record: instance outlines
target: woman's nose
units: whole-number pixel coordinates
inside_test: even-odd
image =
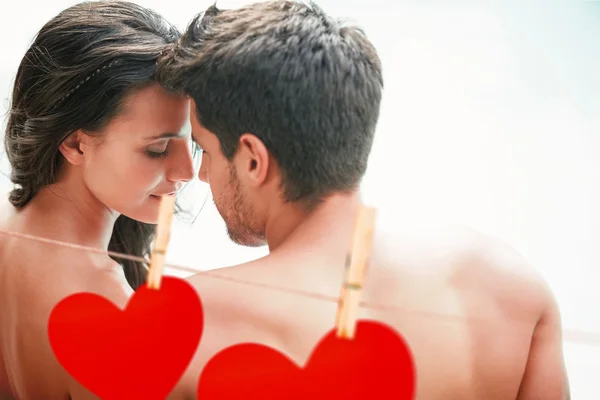
[[[194,175],[194,164],[192,154],[188,146],[181,146],[181,150],[174,153],[171,159],[171,164],[169,167],[166,178],[172,182],[187,182],[193,179]]]

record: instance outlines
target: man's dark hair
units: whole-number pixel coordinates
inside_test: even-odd
[[[294,1],[267,1],[232,10],[220,10],[213,5],[192,20],[176,48],[159,68],[162,81],[175,90],[183,91],[194,99],[199,122],[218,137],[223,154],[230,160],[236,152],[240,136],[245,133],[252,133],[262,140],[280,167],[284,193],[286,201],[300,201],[312,206],[333,192],[347,192],[357,188],[365,172],[379,113],[383,83],[381,64],[375,49],[361,30],[331,18],[313,3],[305,4]]]

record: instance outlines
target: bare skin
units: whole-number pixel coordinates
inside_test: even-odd
[[[21,239],[1,236],[0,258],[0,300],[4,306],[0,311],[0,346],[5,374],[0,375],[1,390],[20,399],[59,398],[96,398],[77,384],[55,359],[47,337],[47,323],[51,310],[60,300],[75,292],[89,292],[101,294],[123,308],[132,292],[126,281],[121,268],[108,257],[59,247],[48,244],[34,243]],[[73,243],[81,242],[76,227],[78,220],[70,224],[59,221],[60,215],[64,215],[59,202],[53,202],[48,198],[53,194],[41,193],[34,202],[43,202],[53,206],[53,213],[44,213],[35,206],[22,213],[4,217],[0,228]],[[27,223],[32,219],[38,221],[34,226]],[[60,232],[56,228],[57,224],[61,226]]]
[[[111,260],[104,257],[44,244],[32,243],[16,238],[1,237],[2,249],[0,255],[0,300],[3,305],[0,311],[0,368],[0,399],[6,399],[73,398],[94,399],[95,397],[77,384],[55,359],[47,339],[47,322],[52,308],[62,299],[76,292],[90,292],[102,295],[123,307],[132,291],[128,285],[119,266]],[[37,220],[39,229],[26,229],[27,233],[39,236],[77,243],[75,232],[58,235],[51,227],[57,224],[56,217],[51,218],[48,213],[46,218]],[[2,229],[21,232],[32,212],[28,216],[21,215],[3,216]]]
[[[568,400],[568,386],[562,354],[561,328],[558,311],[551,293],[543,281],[512,248],[466,228],[457,227],[406,229],[378,230],[374,239],[372,263],[369,270],[363,299],[367,302],[400,307],[404,311],[382,311],[362,309],[361,318],[381,320],[403,335],[413,352],[417,373],[417,400],[535,400]],[[254,342],[268,345],[286,354],[301,366],[305,362],[319,339],[334,326],[337,304],[221,280],[200,274],[189,279],[201,295],[205,311],[205,329],[199,350],[173,398],[193,397],[201,370],[208,360],[220,350],[239,342]],[[320,209],[308,216],[288,204],[274,211],[266,231],[268,243],[278,243],[267,257],[242,265],[219,270],[222,274],[239,279],[319,293],[338,297],[343,276],[344,259],[349,247],[357,196],[340,196],[329,198]],[[378,217],[385,221],[385,210]]]
[[[362,309],[361,318],[379,320],[391,326],[404,337],[413,353],[417,376],[416,400],[563,400],[569,397],[562,351],[561,325],[557,306],[547,285],[515,251],[499,241],[466,228],[392,225],[393,229],[385,229],[385,222],[393,219],[380,209],[363,299],[367,302],[397,307],[401,310]],[[198,178],[210,185],[216,206],[226,223],[230,237],[238,243],[248,245],[267,243],[271,252],[267,257],[218,271],[232,278],[338,297],[343,279],[345,259],[349,249],[359,194],[335,194],[327,198],[311,213],[298,204],[284,201],[281,191],[281,171],[262,141],[253,134],[242,134],[236,155],[230,161],[223,155],[217,137],[199,122],[192,100],[191,113],[192,137],[204,151]],[[334,327],[337,304],[273,290],[225,281],[198,274],[187,279],[199,292],[205,308],[205,330],[198,351],[172,398],[194,398],[199,376],[206,362],[222,349],[241,342],[255,342],[270,346],[286,354],[299,365],[303,365],[320,338]]]
[[[187,99],[170,94],[156,84],[133,93],[128,99],[123,112],[109,123],[99,143],[91,141],[90,136],[74,133],[61,148],[65,161],[56,183],[43,188],[25,207],[18,211],[9,204],[0,214],[0,229],[106,250],[117,218],[126,206],[128,216],[149,223],[156,223],[161,196],[176,192],[184,182],[193,178],[193,164],[189,149],[189,136],[185,131],[188,115]],[[47,334],[47,323],[51,311],[57,303],[69,295],[80,292],[98,293],[123,309],[133,292],[126,280],[121,266],[106,255],[85,252],[50,244],[40,243],[0,234],[0,395],[26,400],[51,399],[93,399],[97,398],[75,382],[57,361],[50,346]],[[168,146],[170,154],[160,159],[149,157],[146,151],[163,152]],[[155,138],[165,132],[169,133],[168,137]]]

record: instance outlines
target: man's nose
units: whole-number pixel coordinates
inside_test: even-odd
[[[198,173],[198,177],[201,181],[205,183],[209,183],[208,168],[208,160],[207,162],[204,152],[202,155],[200,168]]]

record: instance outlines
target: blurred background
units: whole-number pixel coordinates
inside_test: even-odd
[[[503,239],[525,256],[546,278],[558,299],[564,324],[565,353],[573,400],[600,399],[600,260],[600,18],[600,1],[566,1],[344,0],[320,0],[316,2],[333,15],[353,19],[363,27],[380,52],[384,67],[385,95],[376,141],[363,187],[365,199],[387,209],[386,224],[414,223],[425,219],[458,222]],[[176,220],[167,260],[199,270],[208,270],[250,260],[267,254],[266,248],[248,249],[231,244],[206,186],[197,181],[185,188],[185,200],[191,208],[191,216]],[[4,118],[16,69],[36,33],[46,21],[76,0],[24,0],[0,5],[0,106]],[[194,14],[208,7],[213,1],[157,0],[135,0],[139,4],[153,8],[183,29]],[[0,153],[0,192],[10,190],[6,156]],[[236,7],[248,1],[218,1],[220,8]],[[189,273],[169,268],[168,273],[184,276]]]

